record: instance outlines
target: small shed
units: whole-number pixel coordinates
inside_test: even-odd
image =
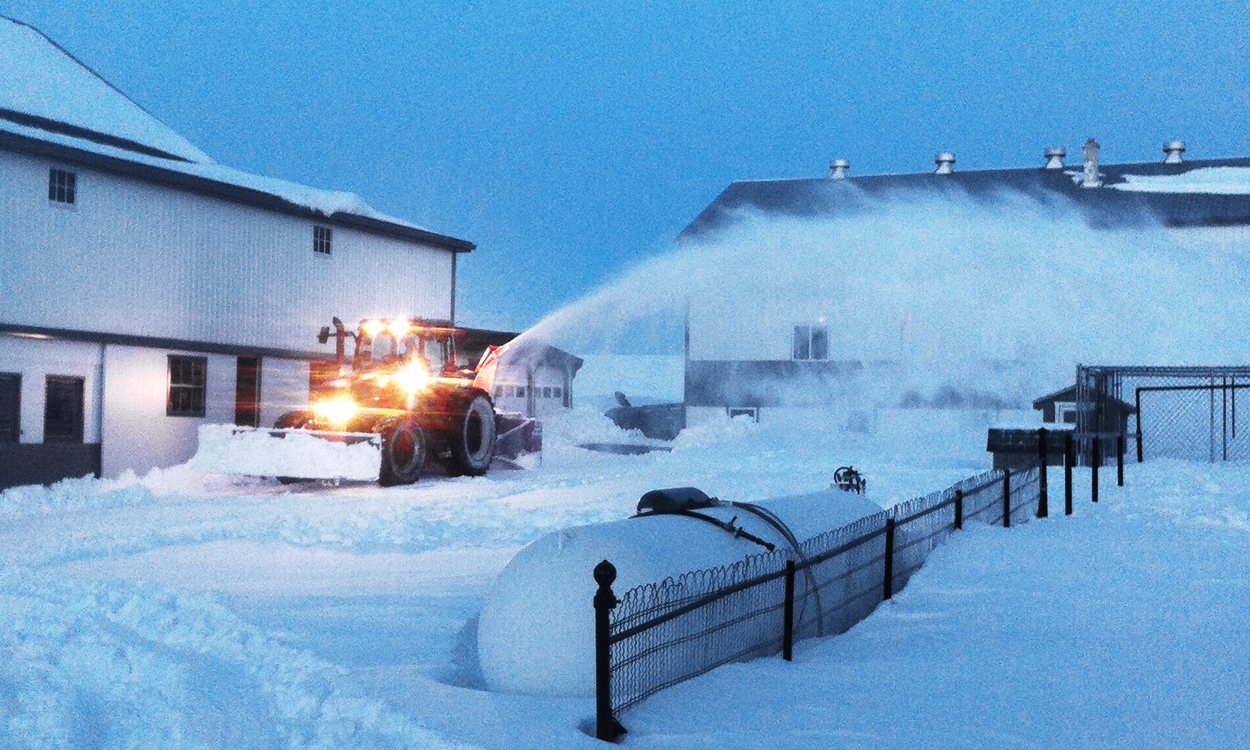
[[[1064,389],[1036,399],[1032,405],[1034,409],[1042,412],[1043,422],[1075,426],[1077,421],[1078,401],[1077,386],[1073,385]],[[1109,397],[1105,399],[1101,423],[1095,427],[1096,432],[1126,434],[1128,417],[1137,411],[1134,407],[1118,399]]]

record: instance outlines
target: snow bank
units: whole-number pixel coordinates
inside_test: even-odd
[[[767,551],[763,546],[699,519],[666,514],[571,528],[545,535],[518,552],[491,586],[478,625],[478,654],[484,678],[492,690],[548,696],[593,696],[594,687],[594,618],[591,604],[596,588],[592,573],[594,566],[607,558],[619,571],[613,590],[619,595],[636,586],[679,576],[685,572],[727,565]],[[878,512],[880,507],[859,495],[829,491],[759,503],[779,516],[800,541]],[[789,546],[784,536],[762,519],[742,509],[725,505],[697,511],[729,522],[781,549]]]
[[[214,748],[307,747],[458,747],[344,681],[342,669],[285,645],[246,623],[207,595],[188,595],[154,587],[121,583],[79,584],[10,567],[0,572],[0,652],[9,655],[0,664],[0,747],[210,747]]]

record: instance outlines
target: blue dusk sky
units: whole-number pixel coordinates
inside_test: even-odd
[[[648,258],[668,252],[673,237],[733,180],[825,177],[831,158],[849,158],[853,175],[930,171],[935,151],[953,151],[957,170],[1041,166],[1046,146],[1063,146],[1074,156],[1088,137],[1100,140],[1104,162],[1159,161],[1165,140],[1184,139],[1190,158],[1249,156],[1246,124],[1250,109],[1250,11],[1242,2],[1110,0],[1014,3],[898,1],[863,3],[796,0],[786,3],[603,2],[587,5],[429,0],[419,3],[221,0],[209,2],[0,0],[0,13],[34,25],[222,164],[323,188],[357,192],[376,209],[479,245],[459,266],[456,316],[461,325],[521,330]]]

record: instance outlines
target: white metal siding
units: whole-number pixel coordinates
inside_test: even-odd
[[[335,315],[350,323],[375,315],[451,318],[453,254],[445,250],[333,226],[333,252],[329,258],[313,253],[314,222],[8,152],[0,154],[0,322],[47,327],[286,349],[316,349],[315,333]],[[77,173],[77,204],[66,209],[47,200],[48,168],[69,168]]]

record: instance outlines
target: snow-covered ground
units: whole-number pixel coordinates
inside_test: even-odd
[[[726,499],[752,501],[823,489],[837,466],[852,464],[868,478],[870,498],[887,506],[988,468],[984,429],[992,422],[1026,422],[1026,415],[914,410],[880,412],[870,433],[846,432],[842,421],[718,422],[686,430],[668,453],[622,456],[588,452],[575,445],[628,438],[588,409],[547,424],[542,465],[475,478],[426,477],[413,487],[383,489],[370,484],[288,486],[192,473],[187,466],[116,480],[71,480],[49,488],[14,488],[0,498],[0,747],[598,747],[584,732],[594,702],[485,692],[475,656],[474,622],[494,577],[521,546],[553,529],[629,516],[642,492],[691,484]],[[1250,474],[1244,465],[1158,461],[1129,468],[1125,489],[1106,471],[1099,505],[1088,503],[1088,472],[1077,470],[1076,513],[1005,530],[973,527],[952,537],[899,595],[845,635],[799,644],[793,664],[774,658],[728,667],[662,692],[622,716],[626,747],[1236,747],[1250,734],[1250,602]]]

